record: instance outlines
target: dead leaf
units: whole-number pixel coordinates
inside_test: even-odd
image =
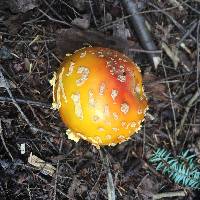
[[[22,24],[25,20],[25,16],[23,14],[19,13],[20,14],[11,15],[8,19],[3,22],[4,24],[8,29],[9,33],[13,34],[17,34],[20,29],[21,29],[22,25]]]
[[[147,177],[144,177],[140,183],[139,187],[137,189],[138,193],[143,196],[144,199],[150,199],[153,195],[153,194],[158,192],[159,190],[159,186],[160,186],[159,182],[156,181],[156,179],[150,176],[145,176]]]
[[[88,29],[90,25],[90,16],[88,15],[83,15],[83,18],[75,18],[72,22],[72,24],[80,28],[84,29]]]
[[[176,69],[180,61],[179,56],[178,58],[179,51],[178,53],[178,48],[175,47],[175,46],[171,48],[165,43],[163,41],[161,45],[164,50],[168,56],[172,61],[175,68]]]
[[[94,46],[98,46],[111,48],[122,52],[126,54],[127,54],[129,47],[133,47],[134,43],[133,41],[129,41],[122,39],[118,37],[108,36],[102,33],[95,31],[87,30],[83,30],[76,28],[72,28],[68,29],[61,29],[57,32],[56,41],[56,47],[55,51],[59,58],[64,58],[65,54],[68,53],[72,53],[76,50],[81,48],[85,45],[88,44]]]
[[[84,0],[72,0],[72,5],[80,11],[84,11],[86,7],[86,1]]]
[[[23,70],[23,67],[21,63],[16,63],[13,65],[13,69],[17,72],[21,72],[19,71]]]
[[[169,0],[169,2],[172,6],[177,7],[179,7],[177,8],[181,11],[184,11],[185,10],[183,6],[182,7],[181,3],[176,0]]]
[[[33,156],[31,152],[30,155],[28,159],[28,163],[40,169],[42,173],[47,174],[51,176],[53,176],[54,172],[55,174],[56,168],[50,164],[45,162],[45,161],[34,155]]]
[[[7,1],[9,5],[10,10],[14,13],[18,13],[20,12],[24,13],[28,11],[33,9],[34,8],[38,6],[38,4],[37,0],[11,0]]]
[[[78,176],[74,176],[73,180],[68,190],[68,196],[69,200],[73,200],[76,199],[76,198],[75,194],[81,195],[82,193],[88,190],[87,186],[81,183],[81,181],[76,177]]]
[[[130,33],[129,29],[127,29],[125,25],[124,20],[119,20],[118,23],[116,23],[113,27],[113,36],[121,38],[125,40],[127,40],[127,38],[131,37],[131,33]]]
[[[30,73],[31,73],[33,65],[32,64],[29,60],[28,58],[24,58],[24,61],[25,67],[29,72]]]
[[[147,72],[145,72],[143,77],[143,81],[146,93],[154,99],[157,100],[165,101],[168,100],[167,96],[165,94],[167,90],[166,85],[160,82],[159,78],[154,75],[154,74]]]

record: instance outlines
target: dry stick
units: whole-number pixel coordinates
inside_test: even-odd
[[[49,104],[47,103],[35,101],[26,99],[19,98],[15,98],[16,102],[18,103],[25,104],[29,104],[33,106],[44,108],[49,109],[51,108],[51,104],[49,102]],[[0,101],[5,102],[13,102],[12,99],[13,98],[8,97],[0,96]]]
[[[58,178],[59,168],[60,162],[58,159],[57,164],[55,177],[54,190],[54,197],[53,195],[54,198],[52,199],[56,200],[56,196],[57,186]],[[62,137],[60,142],[59,153],[60,155],[62,150],[63,144],[63,137]]]
[[[174,121],[174,123],[175,133],[177,129],[176,123],[177,125],[176,121],[176,117],[175,110],[173,105],[173,101],[172,94],[169,82],[166,82],[167,85],[170,98],[170,102],[172,110]],[[167,77],[167,73],[164,65],[163,64],[162,62],[163,69],[165,76],[166,79]],[[175,143],[176,145],[177,141],[175,137]],[[176,138],[176,134],[175,135]]]
[[[101,159],[103,162],[104,167],[107,172],[107,188],[108,196],[108,200],[115,200],[116,198],[115,192],[115,188],[111,172],[110,173],[110,169],[108,159],[106,152],[105,153],[102,148],[102,151],[100,148],[99,151]]]
[[[31,73],[29,73],[22,81],[20,85],[17,86],[17,88],[21,95],[24,96],[24,95],[21,89],[20,90],[21,87],[25,82],[31,75]],[[28,106],[32,112],[34,117],[35,117],[36,121],[41,125],[39,126],[43,126],[43,124],[36,114],[34,109],[33,109],[31,105],[28,104]],[[25,45],[28,49],[29,48],[31,53],[33,53],[31,49],[29,47],[29,45],[25,43]],[[19,36],[23,41],[23,39],[19,34]],[[5,72],[5,69],[4,70]]]
[[[18,45],[21,44],[26,43],[30,43],[34,40],[14,40],[16,41],[5,39],[5,41],[4,39],[5,43],[17,43]],[[55,42],[55,39],[50,39],[46,40],[38,40],[37,43],[44,43],[47,42],[45,43]]]
[[[97,28],[97,22],[96,18],[94,14],[94,10],[93,9],[91,0],[89,0],[89,3],[91,12],[94,22]]]
[[[40,179],[46,184],[49,185],[53,190],[54,186],[54,185],[51,184],[45,179],[39,175],[37,174],[33,174],[36,176]],[[68,198],[68,195],[62,191],[60,189],[56,188],[56,191],[61,194],[65,197]]]
[[[184,43],[183,42],[193,31],[196,27],[197,26],[197,22],[195,19],[192,23],[191,27],[184,33],[182,37],[176,45],[176,47],[178,47],[182,44],[180,43]]]
[[[174,192],[168,192],[156,194],[153,195],[153,200],[162,199],[163,198],[178,197],[182,197],[186,196],[186,192],[184,191],[178,191]]]
[[[101,178],[104,167],[102,165],[102,167],[100,171],[99,175],[96,181],[95,182],[94,186],[92,188],[89,193],[92,193],[96,188],[100,181],[100,177]]]
[[[178,136],[179,136],[180,133],[182,129],[188,115],[189,111],[193,105],[194,102],[197,101],[200,95],[200,90],[197,89],[197,90],[193,96],[189,101],[186,107],[185,112],[181,121],[179,128],[176,130],[175,135]]]
[[[133,48],[129,48],[130,53],[131,52],[135,52],[146,53],[150,54],[148,53],[157,54],[161,54],[162,52],[162,50],[152,50],[154,51],[150,50],[139,49]]]
[[[14,160],[12,155],[7,147],[7,146],[4,140],[3,136],[3,132],[1,122],[1,118],[0,120],[0,137],[2,141],[2,143],[6,151],[10,157],[12,161]]]
[[[33,131],[34,126],[33,128],[33,126],[29,120],[23,112],[19,105],[17,103],[12,94],[10,89],[9,88],[7,81],[4,77],[4,76],[1,71],[1,68],[0,70],[0,80],[2,81],[3,85],[3,86],[7,91],[9,95],[12,100],[13,103],[20,113],[22,117],[26,122]]]
[[[197,30],[197,86],[199,90],[200,86],[199,88],[199,83],[200,69],[200,57],[199,59],[200,55],[200,36],[199,38],[200,30],[200,20],[198,21]]]
[[[193,11],[197,13],[196,14],[200,15],[200,11],[194,8],[187,3],[187,1],[185,2],[183,1],[182,3]]]
[[[145,161],[147,160],[143,158],[142,159],[140,155],[134,151],[133,152],[135,157],[136,155],[136,158],[140,160],[142,164],[142,168],[146,170],[148,169],[149,170],[154,174],[161,179],[162,179],[162,181],[167,183],[168,181],[165,176],[161,174],[152,167],[151,167],[147,161]]]
[[[157,48],[147,27],[145,23],[145,17],[144,19],[143,15],[139,14],[138,3],[134,2],[136,1],[128,0],[122,0],[123,5],[129,14],[131,15],[129,19],[131,25],[136,33],[144,49],[151,51],[153,51],[157,50]],[[149,56],[149,58],[153,61],[155,69],[156,68],[160,62],[160,56],[159,58],[158,54],[152,53],[147,55]]]
[[[42,15],[37,18],[29,21],[27,21],[22,24],[31,24],[37,21],[43,17],[45,15]],[[52,0],[50,4],[50,6],[54,4],[55,0]],[[43,12],[47,13],[49,10],[49,8],[48,8]]]
[[[75,16],[77,17],[77,15],[81,17],[82,15],[75,10],[74,7],[73,7],[69,4],[66,2],[62,0],[59,1],[62,3],[72,10],[73,10]]]
[[[48,15],[42,10],[38,8],[39,11],[51,21],[62,24],[66,25],[71,27],[72,26],[68,23],[64,21],[58,20],[53,18]]]
[[[64,21],[64,20],[52,7],[46,0],[42,0],[54,14],[62,21]],[[46,12],[45,11],[45,13],[46,13]]]
[[[29,199],[32,200],[30,189],[29,183],[28,182],[27,190],[29,195]]]

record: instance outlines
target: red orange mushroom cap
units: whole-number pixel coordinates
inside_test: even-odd
[[[144,120],[145,114],[148,108],[147,101],[142,84],[142,78],[140,68],[130,59],[126,56],[114,50],[98,47],[89,47],[78,50],[72,55],[67,55],[58,72],[54,74],[54,78],[50,81],[53,86],[53,108],[57,108],[64,123],[69,128],[67,132],[69,138],[73,139],[76,141],[81,138],[90,142],[97,147],[107,145],[113,146],[126,140],[140,129],[142,121]]]

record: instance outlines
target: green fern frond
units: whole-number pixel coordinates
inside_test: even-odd
[[[192,154],[192,156],[189,151],[189,150],[184,151],[177,156],[175,157],[168,151],[165,149],[158,148],[153,154],[150,158],[149,161],[150,163],[155,164],[156,168],[156,170],[162,172],[163,175],[167,175],[170,179],[176,183],[186,187],[189,187],[195,189],[200,189],[200,169],[196,161],[196,156]]]

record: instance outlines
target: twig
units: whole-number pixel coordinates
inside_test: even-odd
[[[89,0],[89,3],[91,12],[94,22],[97,28],[97,22],[96,18],[94,14],[94,10],[93,9],[91,0]]]
[[[147,27],[145,23],[145,19],[142,14],[138,14],[139,12],[137,2],[128,0],[123,0],[122,2],[128,13],[129,14],[132,16],[129,18],[130,24],[134,29],[135,33],[136,32],[139,39],[144,49],[151,51],[153,51],[157,50],[157,48]],[[155,69],[156,68],[160,62],[160,58],[157,54],[153,53],[149,54],[148,53],[149,58],[153,61]]]
[[[0,79],[3,83],[3,86],[7,91],[9,95],[12,100],[13,103],[20,113],[23,119],[24,119],[31,129],[32,131],[34,127],[33,126],[29,120],[23,112],[19,105],[17,103],[12,94],[10,89],[9,88],[7,81],[4,77],[1,71],[1,68],[0,71]]]
[[[186,2],[182,1],[182,3],[193,11],[197,14],[200,15],[200,11],[196,9],[191,6]]]
[[[133,48],[129,48],[128,51],[133,52],[147,53],[150,54],[161,54],[162,52],[162,50],[149,50],[139,49]]]
[[[46,131],[43,130],[34,126],[33,125],[26,116],[23,112],[21,108],[18,104],[14,97],[13,96],[11,90],[9,88],[7,81],[4,77],[4,76],[1,71],[2,66],[0,64],[0,78],[2,86],[3,87],[6,89],[12,101],[12,102],[19,112],[24,120],[25,122],[26,120],[26,122],[30,128],[30,129],[32,132],[33,133],[40,132],[46,134],[48,134],[52,136],[54,135],[53,133]]]
[[[175,135],[178,136],[179,136],[180,133],[182,129],[188,115],[189,111],[193,105],[194,102],[199,98],[200,94],[200,90],[197,89],[197,90],[193,96],[189,101],[187,105],[186,106],[185,112],[181,121],[179,128],[176,130]]]
[[[29,195],[29,199],[32,200],[32,198],[30,188],[29,184],[28,182],[27,189]]]
[[[79,17],[83,16],[75,10],[72,6],[69,6],[71,5],[66,2],[62,0],[59,1],[62,3],[72,10],[73,10],[75,16],[77,17],[77,14]]]
[[[32,131],[33,129],[34,133],[37,132],[39,132],[45,135],[48,135],[52,137],[56,137],[56,134],[46,130],[40,129],[42,128],[32,127]]]
[[[156,194],[153,195],[153,200],[162,199],[162,198],[177,197],[182,197],[186,196],[186,192],[184,191],[178,191],[174,192],[168,192]]]
[[[176,27],[184,33],[186,32],[183,26],[177,21],[167,12],[165,11],[167,10],[163,10],[159,8],[159,7],[155,5],[150,2],[147,2],[148,4],[149,5],[156,9],[157,9],[158,12],[160,12],[165,15],[173,22]],[[191,39],[195,41],[196,43],[196,38],[190,33],[189,35]]]
[[[60,20],[64,21],[64,19],[56,12],[57,11],[53,9],[51,5],[49,5],[49,4],[46,0],[42,0],[48,7]],[[46,13],[46,12],[45,11],[45,13]]]
[[[169,82],[166,82],[166,86],[167,84],[169,94],[171,107],[173,115],[174,120],[174,124],[175,132],[176,132],[177,128],[176,116],[175,111],[173,104],[173,101],[172,94]],[[164,65],[162,64],[165,77],[166,79],[167,77],[167,73]],[[176,134],[175,135],[175,145],[177,143],[176,136]]]
[[[99,151],[101,159],[103,162],[104,167],[107,172],[107,188],[108,196],[108,200],[114,200],[116,199],[115,192],[115,188],[111,172],[110,173],[110,169],[107,154],[106,156],[105,152],[102,152],[104,151],[100,149]]]
[[[111,22],[109,22],[97,28],[99,29],[96,30],[100,30],[99,31],[103,29],[105,30],[120,22],[120,21],[124,21],[124,20],[129,18],[133,15],[128,15],[123,17],[122,17],[119,19],[115,20]],[[158,10],[158,9],[143,11],[135,13],[137,14],[145,14],[164,11],[169,11],[174,9],[178,7],[176,5],[175,7],[171,7],[163,9]]]
[[[54,190],[54,192],[53,199],[56,200],[56,196],[57,186],[58,178],[59,168],[60,162],[58,159],[57,164],[55,177]],[[61,154],[63,145],[63,137],[62,137],[60,142],[59,153],[60,154]]]
[[[200,20],[198,21],[197,30],[197,86],[200,90],[199,86],[200,88],[199,83],[200,69],[200,57],[199,59],[200,55],[200,36],[199,38],[200,30]]]
[[[0,120],[0,137],[2,141],[2,143],[6,151],[10,157],[12,161],[14,160],[12,155],[7,147],[7,146],[4,139],[3,134],[2,126],[1,122],[1,118]]]
[[[150,166],[146,160],[147,159],[141,158],[141,156],[136,152],[134,151],[132,152],[135,157],[140,160],[141,164],[142,164],[142,168],[146,170],[148,169],[149,170],[154,174],[165,182],[167,182],[167,181],[165,177],[166,176],[164,176],[158,172],[152,167]]]
[[[176,47],[179,47],[184,40],[189,36],[196,27],[197,26],[197,22],[195,19],[192,23],[191,27],[184,33],[182,37],[176,45]]]
[[[29,104],[33,106],[44,108],[49,109],[51,108],[51,105],[47,103],[41,102],[30,100],[18,98],[15,98],[16,102],[18,103],[25,104]],[[9,102],[13,103],[13,102],[12,98],[8,97],[0,96],[0,101],[5,102]]]
[[[5,41],[4,39],[5,43],[15,43],[13,44],[17,43],[18,45],[22,43],[22,44],[25,43],[30,43],[34,40],[11,40],[5,39]],[[46,43],[55,42],[55,39],[48,39],[44,40],[38,40],[37,43]]]
[[[31,24],[37,21],[43,17],[45,15],[42,15],[37,18],[29,21],[27,21],[22,24]],[[56,0],[52,0],[50,4],[51,7],[54,3],[55,1]],[[49,8],[48,8],[43,12],[47,13],[49,10]]]
[[[39,175],[37,174],[33,174],[36,176],[40,179],[46,184],[49,185],[53,190],[54,186],[54,185],[51,184],[45,179]],[[56,191],[63,195],[64,197],[68,198],[68,195],[59,189],[57,187]]]
[[[72,26],[68,23],[67,22],[55,19],[48,15],[42,10],[38,8],[39,11],[51,21],[62,24],[66,25],[71,27]]]
[[[179,2],[176,0],[169,0],[170,4],[174,5],[172,6],[177,6],[181,12],[182,11],[184,10],[184,9],[180,2]]]

